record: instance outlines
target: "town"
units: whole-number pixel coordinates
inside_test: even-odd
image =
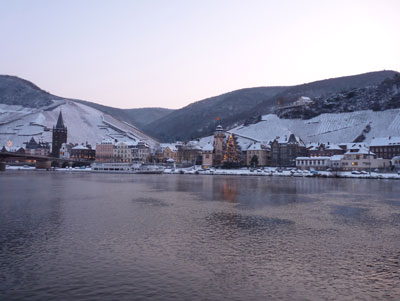
[[[277,137],[271,141],[259,141],[255,139],[232,133],[218,125],[213,136],[184,142],[166,143],[160,143],[153,148],[143,141],[135,142],[113,139],[105,139],[94,146],[87,143],[75,144],[67,142],[68,131],[60,111],[56,125],[52,128],[52,142],[44,141],[36,141],[33,136],[21,146],[13,146],[11,141],[2,147],[0,152],[2,164],[14,164],[18,165],[35,164],[37,168],[64,167],[78,166],[85,162],[93,165],[95,170],[126,170],[125,166],[132,164],[184,167],[198,166],[205,170],[212,168],[235,169],[246,167],[250,169],[269,167],[314,171],[351,171],[355,173],[380,172],[398,172],[400,168],[400,137],[379,137],[373,138],[370,144],[359,142],[345,142],[337,144],[320,142],[307,144],[299,137],[292,134],[281,137]],[[47,165],[38,164],[36,156],[47,158]],[[110,163],[114,167],[117,162],[120,168],[107,168]],[[51,161],[55,158],[61,160]]]

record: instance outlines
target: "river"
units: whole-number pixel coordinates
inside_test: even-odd
[[[398,181],[383,180],[183,175],[147,175],[25,171],[7,171],[0,173],[0,300],[277,300],[313,300],[400,299],[400,186]]]

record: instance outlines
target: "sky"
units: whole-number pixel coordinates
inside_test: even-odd
[[[324,79],[386,69],[400,71],[400,0],[291,0],[248,0],[244,1],[226,0],[140,0],[115,0],[111,1],[91,0],[0,0],[0,74],[16,75],[33,82],[43,89],[58,96],[81,99],[120,108],[159,107],[177,109],[199,100],[242,88],[261,86],[293,85]]]

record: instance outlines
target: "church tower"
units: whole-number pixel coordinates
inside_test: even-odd
[[[67,142],[67,129],[64,124],[62,113],[61,110],[58,117],[57,123],[55,127],[53,127],[52,140],[52,157],[59,157],[59,152],[62,145],[62,144]]]
[[[214,137],[214,160],[213,165],[215,166],[219,166],[222,164],[223,156],[225,149],[225,132],[222,127],[221,125],[218,125],[215,132]]]

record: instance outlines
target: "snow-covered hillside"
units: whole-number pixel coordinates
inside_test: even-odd
[[[105,138],[117,139],[120,141],[128,141],[137,142],[140,140],[147,142],[151,147],[155,147],[158,142],[143,133],[135,127],[127,123],[118,120],[109,115],[105,114],[98,110],[76,102],[68,100],[63,100],[58,102],[56,107],[35,109],[18,106],[11,106],[0,103],[0,146],[4,145],[11,140],[14,146],[23,146],[32,136],[37,140],[41,140],[51,142],[52,138],[52,134],[51,130],[56,123],[59,112],[62,111],[64,122],[68,129],[68,142],[77,143],[82,143],[87,142],[93,145],[100,142]]]
[[[247,126],[240,126],[231,130],[230,132],[246,137],[266,142],[273,139],[277,136],[289,135],[291,133],[301,137],[306,143],[315,142],[329,142],[333,143],[346,142],[351,142],[363,133],[365,137],[364,142],[369,143],[373,137],[394,136],[400,136],[400,109],[394,109],[392,110],[380,111],[376,112],[371,110],[346,113],[330,114],[323,114],[308,120],[294,119],[281,119],[274,114],[264,115],[261,122]]]

